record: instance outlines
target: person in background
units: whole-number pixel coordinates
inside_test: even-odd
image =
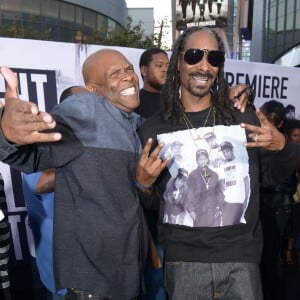
[[[164,200],[163,195],[167,184],[172,177],[166,168],[158,177],[154,167],[145,177],[138,173],[136,180],[141,187],[140,197],[145,206],[159,206],[158,240],[163,246],[165,253],[165,285],[169,299],[225,299],[262,300],[259,266],[261,255],[262,240],[258,213],[260,174],[262,180],[279,182],[292,172],[299,150],[296,146],[286,142],[285,138],[263,115],[259,110],[255,112],[250,105],[243,114],[234,108],[229,99],[229,88],[224,75],[225,51],[221,39],[213,30],[203,27],[191,27],[184,31],[175,42],[162,95],[163,108],[161,113],[143,122],[138,131],[142,144],[148,145],[150,137],[155,145],[165,143],[175,136],[196,152],[199,144],[203,144],[203,127],[207,131],[218,126],[218,130],[222,131],[222,141],[234,139],[236,144],[244,150],[245,162],[242,168],[247,169],[251,179],[250,198],[247,204],[244,223],[239,222],[224,226],[200,227],[185,226],[163,222],[164,208]],[[144,161],[140,161],[138,165],[149,171],[148,166],[156,163],[159,156],[155,150]],[[269,153],[273,160],[261,161],[259,146],[274,151]],[[209,186],[209,174],[204,174],[207,185]],[[228,129],[233,131],[232,137],[227,136]],[[188,151],[183,158],[190,159]],[[197,136],[192,134],[197,129]]]
[[[260,185],[260,216],[263,234],[263,247],[261,265],[262,285],[265,300],[273,300],[280,299],[281,288],[282,286],[281,254],[283,249],[284,235],[289,217],[291,212],[292,196],[295,191],[295,178],[293,173],[291,176],[287,176],[283,183],[275,185]],[[260,108],[261,111],[272,124],[281,132],[285,134],[286,119],[285,108],[283,104],[276,100],[271,100],[264,103]]]
[[[62,300],[67,289],[56,290],[53,271],[53,225],[54,203],[54,195],[55,169],[49,169],[42,172],[38,172],[30,174],[22,173],[23,183],[23,193],[29,219],[29,223],[33,234],[35,246],[36,260],[37,266],[40,276],[41,281],[46,288],[46,294],[45,299],[50,300]],[[61,103],[68,97],[77,93],[86,92],[86,88],[79,86],[72,86],[65,89],[60,96],[59,103]]]
[[[141,76],[143,80],[143,86],[140,90],[140,104],[136,111],[140,115],[145,118],[149,117],[160,111],[160,93],[163,86],[166,80],[167,69],[169,64],[169,60],[168,55],[165,51],[159,48],[151,48],[146,50],[141,54],[139,64]]]
[[[291,215],[290,219],[288,223],[289,224],[288,229],[286,234],[287,236],[287,243],[285,251],[285,259],[287,264],[294,264],[294,255],[295,253],[297,263],[300,267],[300,163],[298,163],[296,171],[296,190],[293,196],[293,202],[291,210]],[[300,119],[288,119],[286,123],[286,133],[289,140],[294,143],[300,144]]]
[[[296,115],[295,117],[295,106],[290,104],[288,105],[287,105],[285,109],[286,113],[286,118],[289,119],[295,119]]]

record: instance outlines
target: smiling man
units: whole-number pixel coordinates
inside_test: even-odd
[[[18,147],[8,144],[5,160],[24,172],[30,173],[45,169],[56,168],[54,224],[54,269],[56,288],[69,288],[65,298],[69,300],[82,299],[116,299],[123,300],[136,299],[140,291],[140,271],[143,248],[143,219],[135,184],[135,174],[137,161],[141,151],[141,146],[136,130],[141,118],[133,111],[139,104],[139,95],[138,78],[131,63],[119,52],[111,49],[106,49],[95,52],[87,58],[83,65],[83,75],[88,92],[75,95],[55,107],[51,113],[56,126],[55,131],[60,133],[61,140],[56,143],[41,143]],[[9,112],[14,103],[32,111],[28,106],[34,105],[18,99],[7,99],[5,111]],[[7,121],[3,117],[2,131],[9,141],[15,140],[9,127],[4,124],[11,123],[10,116]],[[8,80],[13,75],[5,68],[1,68],[2,75]],[[8,81],[15,83],[14,79]],[[161,164],[162,169],[166,165]]]
[[[169,165],[153,185],[153,176],[138,178],[140,184],[148,187],[148,192],[140,195],[145,207],[159,207],[158,240],[165,250],[165,284],[169,299],[188,299],[192,300],[225,299],[262,300],[259,266],[262,244],[261,230],[258,216],[259,196],[259,178],[266,182],[279,182],[291,172],[297,159],[298,148],[286,143],[284,137],[259,111],[255,112],[252,107],[247,107],[244,113],[234,109],[229,100],[229,88],[224,75],[225,52],[221,38],[210,28],[191,27],[185,30],[175,42],[165,84],[162,93],[162,109],[161,113],[145,121],[138,130],[142,143],[146,143],[150,136],[155,141],[167,144],[177,141],[182,143],[182,162],[178,163],[177,169],[184,168],[188,172],[186,195],[181,201],[185,223],[179,220],[171,221],[163,216],[169,212],[165,190],[176,174]],[[211,195],[214,191],[217,182],[221,182],[223,171],[222,166],[214,166],[210,161],[214,157],[206,138],[208,133],[213,133],[220,144],[226,141],[232,143],[238,154],[235,163],[239,172],[233,175],[240,177],[245,174],[252,181],[246,186],[244,180],[230,183],[237,195],[237,199],[227,198],[221,195],[220,201],[214,201],[218,198]],[[261,147],[277,151],[270,153],[270,160],[261,162],[260,150],[253,148],[247,150],[245,145],[249,147]],[[199,153],[205,153],[201,172],[197,172],[197,161]],[[237,203],[237,215],[232,215],[232,207]]]

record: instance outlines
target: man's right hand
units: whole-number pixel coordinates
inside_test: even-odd
[[[6,82],[5,102],[4,111],[1,120],[1,129],[3,134],[8,141],[20,145],[30,144],[38,142],[54,142],[60,140],[62,136],[60,133],[42,133],[43,130],[56,128],[56,123],[52,116],[45,112],[40,112],[36,104],[19,99],[17,91],[18,87],[18,81],[16,76],[12,71],[12,70],[6,67],[1,67],[0,72],[5,80]]]

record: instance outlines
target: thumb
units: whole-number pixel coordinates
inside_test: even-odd
[[[10,98],[18,98],[18,80],[16,76],[12,70],[5,66],[4,66],[0,68],[0,72],[2,75],[6,83],[6,86],[5,99]]]

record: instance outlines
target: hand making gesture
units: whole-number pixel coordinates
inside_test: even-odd
[[[243,123],[240,126],[251,132],[248,136],[254,141],[246,143],[246,146],[250,148],[253,147],[261,147],[269,150],[278,151],[282,150],[284,148],[286,141],[285,137],[274,125],[270,123],[261,111],[257,108],[256,114],[260,122],[261,126],[257,126]]]
[[[162,142],[150,153],[151,148],[153,141],[150,137],[146,143],[141,154],[137,167],[136,176],[137,186],[144,187],[146,191],[146,189],[150,189],[152,185],[156,180],[160,174],[165,168],[169,162],[170,158],[164,160],[158,155],[164,146]]]
[[[39,111],[37,105],[31,102],[25,101],[18,98],[18,80],[15,74],[7,67],[1,67],[0,72],[6,82],[5,103],[4,111],[1,120],[1,130],[7,140],[20,145],[29,144],[37,142],[53,142],[61,139],[61,133],[42,133],[43,130],[56,128],[56,123],[52,116],[48,113]]]

